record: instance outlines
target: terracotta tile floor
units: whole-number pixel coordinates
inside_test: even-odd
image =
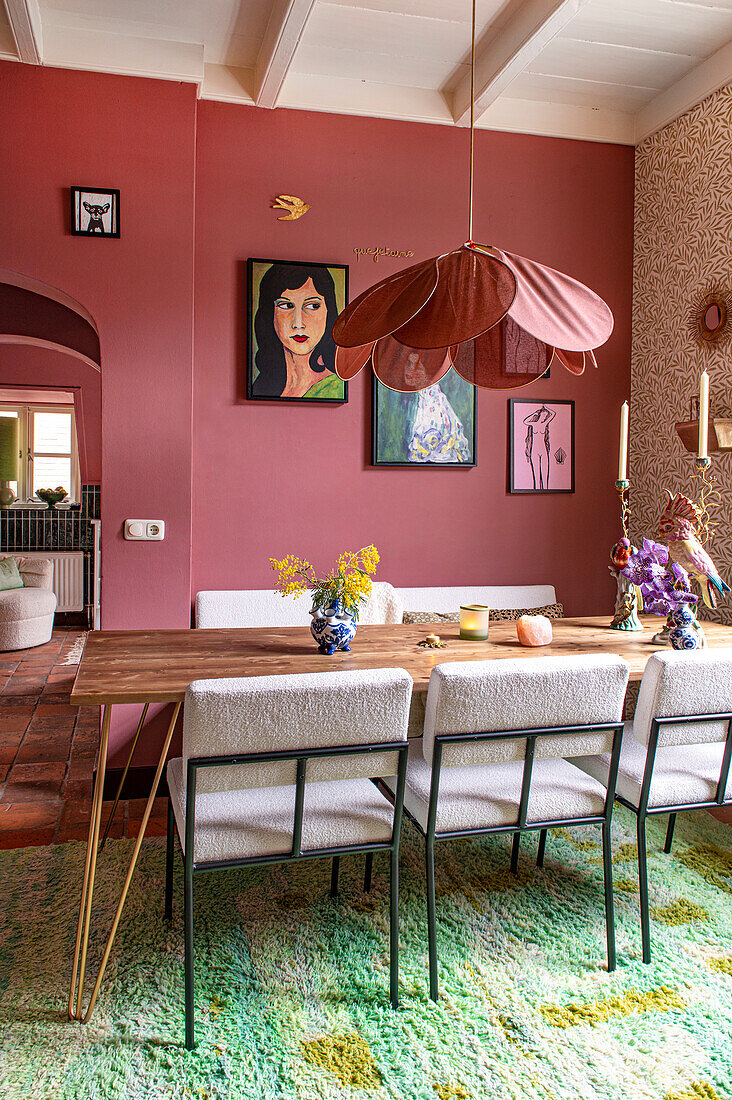
[[[82,631],[55,630],[51,641],[43,646],[15,652],[0,652],[0,848],[59,843],[73,839],[86,840],[91,809],[92,781],[99,734],[99,707],[71,707],[69,697],[75,674]],[[110,836],[136,836],[145,803],[143,799],[120,802]],[[164,835],[166,825],[166,801],[158,798],[148,826],[148,835]],[[112,803],[104,803],[103,824],[107,819]]]

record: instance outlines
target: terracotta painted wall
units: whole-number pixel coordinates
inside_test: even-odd
[[[610,611],[613,593],[604,562],[617,532],[613,489],[617,409],[628,391],[632,253],[633,156],[628,148],[503,134],[477,134],[476,237],[553,264],[588,282],[608,299],[617,316],[616,333],[600,357],[600,370],[576,380],[558,367],[551,381],[534,386],[531,395],[577,400],[577,493],[566,497],[511,497],[506,494],[507,396],[485,393],[478,397],[478,468],[470,470],[380,470],[370,467],[370,387],[365,377],[353,382],[348,406],[323,409],[244,401],[245,263],[247,256],[350,262],[352,295],[400,265],[392,260],[354,262],[353,248],[380,245],[412,250],[417,260],[461,244],[466,234],[466,132],[437,127],[200,102],[186,85],[0,63],[0,264],[60,287],[86,305],[98,324],[102,345],[103,625],[108,628],[188,625],[192,595],[201,588],[270,586],[269,556],[296,550],[325,566],[344,547],[375,541],[382,552],[381,576],[398,584],[552,581],[570,613]],[[84,240],[68,232],[68,191],[71,184],[121,188],[121,240]],[[130,515],[166,519],[165,543],[133,544],[122,540],[122,521]],[[281,191],[304,195],[313,208],[300,223],[280,223],[269,203]],[[132,714],[121,717],[113,742],[118,765]],[[139,763],[155,758],[155,735],[147,737]]]
[[[269,112],[203,101],[198,105],[194,434],[193,589],[272,586],[268,558],[294,551],[325,568],[343,548],[375,542],[383,555],[379,575],[397,585],[552,582],[570,614],[611,612],[613,589],[607,570],[607,552],[617,536],[614,487],[619,407],[629,391],[633,183],[633,150],[623,147],[484,132],[476,136],[476,237],[561,268],[595,287],[611,304],[617,319],[615,334],[599,356],[600,368],[577,380],[557,366],[550,381],[537,383],[523,395],[576,399],[577,489],[575,496],[511,496],[506,493],[507,394],[480,392],[478,402],[477,469],[376,469],[370,466],[370,381],[363,374],[351,386],[348,406],[323,408],[248,402],[243,398],[245,341],[245,261],[248,256],[351,263],[351,296],[410,261],[355,259],[353,248],[382,245],[414,251],[414,261],[451,249],[466,239],[466,132],[441,127],[288,111]],[[311,211],[296,223],[279,222],[269,204],[281,192],[303,196]]]
[[[698,392],[699,373],[706,367],[710,376],[710,398],[719,416],[732,416],[731,341],[711,348],[701,347],[693,340],[688,323],[692,308],[715,280],[732,290],[732,87],[726,87],[641,144],[637,150],[630,474],[633,486],[633,531],[636,538],[655,536],[666,488],[697,498],[693,456],[684,449],[674,429],[675,422],[689,419],[691,397]],[[722,576],[732,584],[732,453],[716,453],[712,468],[721,497],[715,517],[719,527],[709,549]],[[703,616],[732,624],[732,602],[728,599],[714,612],[704,609]]]
[[[81,478],[82,483],[100,483],[101,476],[101,374],[91,366],[69,355],[48,349],[25,345],[0,344],[0,386],[44,386],[56,389],[73,389],[75,393],[76,416]]]
[[[102,482],[103,626],[111,628],[188,626],[190,595],[193,255],[195,92],[190,86],[0,62],[0,264],[61,288],[82,303],[94,315],[100,334],[102,361]],[[121,191],[121,240],[89,240],[69,234],[69,185],[118,187]],[[123,519],[132,516],[166,519],[165,542],[132,544],[122,539]],[[120,714],[113,745],[126,741],[133,715]]]

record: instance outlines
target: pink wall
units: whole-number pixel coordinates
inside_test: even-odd
[[[370,466],[370,380],[364,372],[351,386],[349,405],[323,408],[248,402],[243,398],[245,347],[245,260],[249,256],[351,263],[351,297],[398,268],[457,246],[466,239],[466,132],[442,127],[279,110],[270,112],[204,101],[199,104],[197,163],[194,442],[193,589],[272,586],[268,558],[294,552],[326,568],[342,549],[375,542],[383,555],[379,575],[397,585],[552,582],[569,613],[609,613],[615,593],[607,571],[607,552],[619,533],[614,487],[619,406],[628,395],[632,261],[633,150],[625,147],[486,132],[476,134],[475,237],[552,265],[585,281],[608,300],[616,316],[616,332],[599,356],[600,367],[577,379],[557,365],[550,379],[514,395],[576,399],[576,493],[572,496],[509,496],[506,491],[508,393],[481,392],[478,398],[478,466],[474,469],[376,469]],[[312,206],[299,222],[280,222],[269,204],[281,192],[300,195]],[[414,260],[355,260],[353,248],[377,245],[414,251]]]
[[[418,260],[455,246],[465,239],[467,134],[449,128],[199,102],[188,85],[0,63],[0,264],[61,288],[89,309],[98,325],[102,349],[103,624],[106,628],[171,627],[189,624],[191,596],[200,588],[270,586],[269,555],[299,552],[326,567],[341,549],[375,541],[382,553],[380,576],[397,584],[552,581],[570,612],[608,612],[614,595],[606,570],[607,550],[618,534],[613,485],[617,410],[628,391],[631,290],[633,151],[622,147],[483,132],[477,135],[476,237],[555,265],[586,281],[606,297],[617,315],[616,333],[600,357],[600,369],[578,380],[557,367],[551,380],[532,387],[531,394],[577,400],[577,493],[568,497],[511,497],[506,494],[506,394],[480,393],[476,470],[376,470],[369,466],[370,385],[365,375],[352,384],[348,406],[324,408],[245,402],[245,261],[248,256],[351,262],[351,295],[400,266],[400,260],[354,262],[353,248],[379,245],[412,250]],[[68,234],[68,186],[109,186],[121,189],[121,240],[89,240]],[[165,519],[165,542],[134,544],[122,540],[122,522],[129,515]],[[282,191],[303,195],[313,209],[299,222],[281,223],[269,204]],[[112,763],[118,765],[136,710],[118,718]],[[147,737],[139,763],[155,757],[154,735]]]
[[[75,391],[74,396],[82,483],[99,483],[101,479],[101,375],[93,367],[71,355],[30,345],[0,344],[0,386],[44,386]],[[28,391],[26,400],[33,401],[32,391]]]
[[[100,334],[103,387],[102,412],[102,592],[103,626],[111,628],[187,626],[190,606],[191,467],[194,165],[196,105],[194,88],[190,86],[0,62],[0,264],[65,290],[92,312]],[[72,185],[114,187],[121,189],[121,239],[91,240],[69,235],[68,188]],[[129,516],[166,519],[166,540],[162,543],[132,543],[122,540],[122,521]],[[133,715],[120,714],[114,745],[126,739]]]

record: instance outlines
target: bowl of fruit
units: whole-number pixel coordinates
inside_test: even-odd
[[[64,500],[68,494],[64,487],[59,486],[54,489],[40,489],[36,490],[36,496],[49,505],[49,509],[54,510],[57,504]]]

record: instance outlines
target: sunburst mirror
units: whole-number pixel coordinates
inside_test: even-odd
[[[718,346],[728,341],[732,335],[732,294],[729,289],[719,283],[715,283],[706,290],[702,292],[692,306],[689,317],[688,328],[694,340],[702,347]]]

